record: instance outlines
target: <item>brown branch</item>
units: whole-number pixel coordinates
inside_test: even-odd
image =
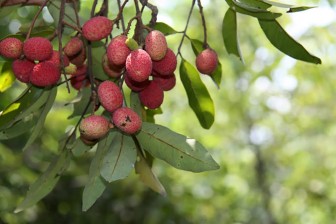
[[[141,3],[143,7],[142,6],[141,12],[143,13],[145,7],[147,7],[152,11],[151,15],[151,19],[149,23],[149,25],[150,27],[154,27],[155,23],[156,24],[158,12],[158,8],[155,5],[148,3],[148,0],[140,0]]]
[[[28,32],[26,36],[26,40],[27,39],[29,38],[33,28],[38,17],[41,13],[43,9],[49,1],[50,0],[44,0],[43,4],[41,5],[39,10],[38,11],[35,15],[32,22],[30,27],[29,28]]]
[[[123,4],[121,6],[121,4],[120,0],[116,1],[118,2],[119,11],[117,16],[115,20],[114,19],[114,23],[116,23],[118,28],[119,28],[119,20],[121,20],[122,25],[122,29],[125,34],[125,23],[123,15],[124,6],[125,7],[128,1],[129,0],[125,0]]]
[[[39,6],[44,5],[42,4],[46,1],[42,0],[6,0],[1,3],[0,8],[5,7],[16,5],[24,5]]]
[[[204,50],[206,48],[208,48],[207,37],[207,31],[205,18],[203,10],[203,6],[202,5],[201,0],[197,0],[198,5],[200,13],[202,19],[202,23],[204,36],[203,46]]]

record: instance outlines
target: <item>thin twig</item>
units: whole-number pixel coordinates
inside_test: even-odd
[[[42,6],[44,4],[44,0],[6,0],[2,2],[1,3],[0,8],[5,7],[16,5],[27,5],[38,6]]]
[[[125,0],[122,6],[120,0],[117,1],[118,5],[119,11],[117,16],[115,20],[116,23],[117,21],[117,25],[119,29],[119,20],[121,20],[122,30],[124,33],[125,31],[125,23],[123,15],[123,13],[122,13],[125,6],[128,1],[129,0]]]
[[[202,19],[202,23],[204,36],[203,47],[204,49],[208,47],[207,38],[207,31],[205,18],[203,10],[203,6],[202,5],[201,0],[197,0],[198,5],[200,13]]]
[[[28,32],[26,36],[26,38],[27,40],[30,36],[33,28],[38,17],[41,13],[43,9],[49,1],[50,0],[44,0],[44,2],[40,7],[38,11],[35,15],[32,22],[30,27],[29,28]]]
[[[181,53],[181,49],[185,36],[186,38],[186,34],[188,27],[189,23],[192,13],[195,3],[196,0],[193,0],[190,9],[187,20],[185,28],[183,32],[183,35],[177,51],[177,54],[175,55],[180,55],[182,57]]]
[[[151,27],[154,27],[156,23],[157,19],[158,12],[158,8],[155,5],[148,3],[148,0],[140,0],[140,1],[142,5],[141,13],[143,13],[145,7],[147,7],[152,11],[151,15],[151,19],[149,23],[150,28]]]

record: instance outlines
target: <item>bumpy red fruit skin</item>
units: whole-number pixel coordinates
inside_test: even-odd
[[[148,108],[151,109],[155,109],[160,107],[163,102],[164,96],[163,90],[160,87],[156,82],[151,81],[149,85],[140,92],[139,93],[139,98],[142,104]]]
[[[125,78],[125,82],[126,84],[132,91],[137,92],[141,91],[149,85],[150,83],[149,79],[145,80],[146,81],[138,82],[134,81],[131,79],[129,77],[127,73],[126,72],[124,76]]]
[[[88,79],[86,75],[87,75],[87,65],[85,64],[77,68],[76,72],[72,74],[71,73],[70,82],[71,86],[77,90],[82,89],[80,88],[85,87],[89,85],[90,84],[90,80]]]
[[[196,57],[196,61],[195,63],[197,68],[200,73],[207,74],[209,75],[214,72],[217,67],[218,63],[218,58],[217,53],[213,50],[209,48],[208,48],[204,50]]]
[[[53,63],[46,61],[38,63],[34,67],[32,73],[30,77],[30,82],[34,85],[40,87],[44,87],[53,85],[57,84],[58,80],[59,80],[61,75],[58,67],[56,67]]]
[[[24,83],[29,83],[29,80],[33,70],[35,63],[26,59],[17,59],[13,61],[12,65],[12,69],[15,76],[18,80]]]
[[[90,141],[99,139],[105,136],[108,132],[110,128],[110,122],[105,117],[98,115],[90,115],[82,120],[79,126],[79,130],[82,138],[83,138]]]
[[[122,67],[125,66],[127,56],[131,53],[131,51],[127,46],[125,42],[127,40],[127,36],[123,35],[119,35],[112,39],[110,43],[107,48],[107,55],[109,63],[118,67]]]
[[[90,41],[98,41],[103,39],[107,37],[112,32],[113,24],[112,20],[111,20],[106,17],[102,16],[98,16],[92,18],[85,22],[82,28],[82,33],[85,38]]]
[[[114,125],[123,132],[127,134],[134,134],[140,130],[142,125],[142,121],[138,114],[131,109],[126,107],[124,107],[117,109],[112,115],[112,120]]]
[[[7,58],[13,59],[17,59],[22,55],[23,43],[19,39],[11,37],[3,39],[0,43],[0,55]]]
[[[23,45],[23,53],[28,59],[33,61],[35,60],[42,61],[47,60],[52,57],[53,49],[51,42],[47,39],[42,37],[32,37],[25,41]]]
[[[159,61],[153,61],[153,70],[160,75],[165,76],[163,75],[168,75],[172,74],[175,70],[177,65],[177,60],[175,55],[173,51],[169,48],[168,48],[166,53],[163,59]]]
[[[163,91],[168,91],[172,89],[173,89],[176,84],[176,79],[175,74],[172,74],[168,76],[153,76],[153,82],[155,82],[160,86]]]
[[[84,48],[81,51],[75,55],[71,57],[69,57],[70,62],[78,67],[83,65],[86,59],[86,52]]]
[[[167,47],[168,48],[166,39],[163,33],[159,31],[155,30],[153,30],[146,36],[145,41],[145,49],[146,51],[150,56],[152,60],[157,61],[163,59],[167,51]]]
[[[105,53],[102,59],[102,64],[104,72],[110,77],[113,78],[118,78],[120,77],[122,73],[122,69],[121,69],[110,64],[107,58],[107,56]]]
[[[123,97],[122,93],[120,89],[114,82],[107,80],[101,83],[98,87],[98,97],[101,104],[107,111],[112,112],[121,107],[123,102]]]
[[[55,66],[60,68],[61,67],[60,56],[58,51],[54,50],[53,51],[51,58],[45,61],[48,61],[54,64]],[[63,59],[63,63],[64,67],[68,66],[70,62],[69,63],[69,58],[65,55],[62,54]]]
[[[79,53],[83,48],[83,43],[81,39],[77,37],[74,37],[66,44],[63,50],[66,55],[70,57],[71,57]]]
[[[147,80],[150,75],[151,75],[152,69],[152,62],[150,57],[148,53],[145,51],[141,49],[136,49],[138,50],[133,51],[127,56],[126,63],[126,70],[130,79],[137,82],[141,82]]]

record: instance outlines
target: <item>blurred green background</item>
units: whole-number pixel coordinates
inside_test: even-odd
[[[156,115],[156,122],[166,126],[175,131],[195,138],[207,147],[213,157],[221,166],[220,170],[196,174],[178,170],[159,160],[154,161],[153,169],[168,192],[167,197],[163,197],[144,186],[134,172],[126,179],[111,183],[103,195],[88,212],[81,212],[81,198],[93,152],[89,152],[82,157],[74,158],[68,171],[61,178],[55,189],[44,199],[31,208],[17,214],[12,212],[23,198],[30,185],[46,168],[51,159],[57,154],[57,143],[67,127],[76,123],[76,119],[68,120],[72,107],[63,105],[77,94],[73,91],[68,95],[66,88],[59,88],[56,104],[47,118],[44,131],[34,145],[25,151],[21,150],[28,136],[23,135],[15,139],[0,142],[0,223],[144,223],[148,224],[197,223],[285,223],[323,224],[335,223],[336,217],[336,121],[335,97],[336,71],[335,54],[336,12],[331,1],[295,1],[296,4],[315,5],[319,7],[303,12],[283,15],[279,20],[289,33],[312,53],[322,59],[322,65],[315,65],[297,61],[276,50],[263,35],[256,19],[240,15],[238,19],[238,33],[244,64],[235,57],[226,54],[221,35],[222,20],[227,7],[225,1],[217,0],[203,1],[211,48],[217,49],[223,69],[223,78],[219,90],[207,75],[202,77],[216,105],[216,121],[210,130],[203,130],[190,108],[182,84],[178,77],[175,89],[166,93],[161,115]],[[158,21],[166,22],[177,30],[183,30],[191,1],[150,1],[160,7]],[[37,8],[29,6],[15,9],[9,14],[1,8],[0,39],[11,33],[16,33],[21,25],[29,25]],[[0,112],[25,88],[16,81],[7,91],[0,93]],[[201,20],[197,8],[193,13],[188,33],[190,37],[202,40]],[[192,63],[195,59],[189,41],[185,40],[182,50],[183,56]],[[170,47],[176,52],[182,35],[167,36]],[[37,24],[52,24],[46,10]],[[92,1],[81,1],[81,13],[88,12]],[[117,8],[111,0],[111,18],[117,14]],[[133,6],[126,6],[130,17],[133,12]],[[150,17],[147,10],[145,19]]]

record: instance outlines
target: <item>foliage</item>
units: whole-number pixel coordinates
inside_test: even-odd
[[[17,195],[24,195],[26,184],[34,182],[23,201],[15,208],[17,212],[26,209],[43,198],[46,204],[54,200],[67,201],[66,195],[63,199],[55,195],[65,190],[61,187],[76,182],[81,188],[76,187],[70,190],[76,198],[82,193],[83,203],[78,210],[97,212],[104,207],[97,200],[97,207],[91,207],[100,196],[103,202],[108,194],[117,199],[112,210],[119,214],[119,218],[106,216],[106,220],[127,220],[127,215],[120,213],[134,209],[133,213],[145,223],[146,217],[135,211],[141,203],[149,202],[152,209],[159,206],[175,214],[175,222],[194,222],[198,216],[210,220],[259,222],[270,223],[273,219],[279,222],[297,221],[290,214],[290,209],[285,210],[286,216],[282,217],[276,198],[285,195],[280,205],[291,202],[288,196],[279,190],[274,198],[270,198],[267,184],[271,183],[282,185],[281,172],[289,172],[286,167],[279,171],[277,166],[283,166],[283,159],[293,160],[284,165],[295,164],[296,172],[289,176],[287,188],[297,184],[296,179],[311,167],[303,161],[310,155],[305,152],[300,140],[291,140],[300,133],[300,125],[304,126],[302,140],[319,125],[319,121],[306,124],[309,116],[301,118],[293,125],[289,125],[297,116],[270,108],[264,96],[253,89],[265,78],[275,83],[274,77],[268,74],[282,64],[281,59],[272,57],[277,52],[267,53],[273,60],[273,65],[265,69],[265,76],[253,73],[250,67],[251,57],[244,43],[254,43],[255,37],[243,38],[238,42],[238,32],[246,32],[236,19],[241,13],[258,19],[260,29],[272,45],[284,53],[296,59],[316,64],[321,63],[320,59],[312,55],[299,43],[287,34],[278,19],[282,15],[276,11],[269,11],[270,6],[286,8],[290,12],[306,10],[311,7],[296,7],[268,1],[226,1],[229,8],[220,15],[223,22],[221,35],[227,52],[235,55],[242,61],[248,61],[246,67],[238,64],[233,57],[222,61],[214,75],[210,78],[217,88],[208,88],[211,84],[206,77],[200,75],[191,62],[189,51],[197,55],[208,43],[223,56],[222,49],[218,49],[219,43],[212,43],[209,34],[210,25],[200,41],[202,34],[194,32],[189,20],[193,15],[190,13],[184,31],[161,22],[155,23],[154,28],[160,30],[169,38],[182,37],[180,41],[175,42],[180,65],[179,73],[181,84],[177,89],[167,94],[168,99],[162,107],[163,114],[154,120],[152,115],[159,111],[150,111],[143,108],[134,93],[130,94],[131,99],[128,103],[142,116],[144,121],[142,129],[137,135],[129,136],[113,130],[93,147],[86,146],[80,141],[76,127],[81,118],[91,112],[86,108],[92,108],[91,91],[88,87],[79,92],[67,94],[65,85],[43,90],[29,85],[16,100],[4,100],[0,121],[0,138],[4,141],[1,150],[5,158],[10,158],[9,148],[25,149],[23,153],[29,157],[36,155],[47,145],[56,158],[49,166],[42,158],[51,156],[44,153],[39,156],[40,164],[34,159],[38,172],[48,167],[39,178],[28,169],[17,167],[21,175],[30,174]],[[314,109],[319,104],[300,86],[295,93],[291,91],[269,94],[290,96],[299,103],[297,110],[309,109],[310,104]],[[97,71],[97,79],[107,79],[98,63],[103,53],[101,45],[92,46],[93,71]],[[63,113],[58,115],[57,122],[65,122],[61,127],[53,129],[49,122],[47,115],[65,104],[71,108],[67,116]],[[170,203],[166,198],[158,199],[156,195],[140,187],[129,188],[136,185],[136,178],[132,173],[133,168],[144,183],[157,192],[170,195]],[[48,24],[47,28],[56,31],[58,24],[60,1],[51,1],[48,8],[56,24]],[[264,126],[272,130],[273,136],[265,142],[254,142],[252,136],[260,130],[266,132]],[[81,1],[79,14],[83,23],[88,17],[87,10],[93,6]],[[204,174],[188,174],[174,170],[175,168],[197,172],[218,169],[218,162],[221,166],[221,170]],[[179,195],[184,194],[190,204],[199,204],[197,209],[191,210],[192,205],[178,205]],[[301,76],[298,68],[292,67],[293,72],[300,81],[309,83],[314,78]],[[2,89],[8,94],[21,85],[9,82]],[[287,153],[297,144],[299,148],[296,153],[298,165]],[[45,139],[48,132],[60,139],[58,150],[55,146],[55,140]],[[68,40],[72,30],[67,27],[63,34],[62,41]],[[256,180],[247,174],[256,162]],[[131,9],[126,6],[123,11],[125,18],[132,18]],[[232,213],[219,215],[220,206],[231,209]],[[179,134],[171,130],[179,130],[179,133],[192,133],[198,141]],[[275,121],[291,130],[281,134]],[[155,217],[163,217],[153,211],[148,211],[153,218],[150,222],[155,223]],[[260,191],[261,198],[247,192],[253,189]],[[309,197],[313,212],[318,200]],[[314,81],[316,85],[328,85],[320,78]],[[261,206],[260,200],[265,200],[275,205]],[[148,20],[150,12],[143,12],[143,21]],[[167,164],[158,161],[152,169],[154,158],[164,160]],[[184,107],[188,100],[191,110],[186,113]],[[182,109],[175,111],[174,104],[183,104]],[[207,132],[196,125],[196,118],[202,127],[212,132]],[[246,211],[258,203],[255,212]],[[183,99],[181,88],[186,92],[187,99]],[[33,32],[37,34],[39,26],[34,25]],[[65,137],[60,134],[65,132],[64,126],[73,125],[67,128]],[[79,174],[86,176],[84,181],[78,179]],[[248,82],[248,88],[239,85],[243,82]],[[303,63],[298,63],[299,68],[308,65]],[[74,22],[75,18],[66,17],[70,22]],[[3,69],[11,62],[6,61],[3,65]],[[113,35],[123,32],[115,29]],[[185,182],[187,184],[177,187],[170,183],[179,185]],[[50,36],[50,32],[37,35]],[[256,104],[248,104],[252,100],[257,100]],[[131,206],[118,209],[118,200],[120,206]],[[280,152],[272,156],[278,147]],[[205,147],[210,149],[213,159]],[[317,180],[309,184],[321,183]],[[301,203],[299,199],[291,203]],[[269,172],[265,171],[265,167],[270,168]],[[190,12],[193,12],[194,0]],[[165,117],[173,121],[168,123]],[[199,178],[197,182],[191,176]],[[46,196],[55,187],[54,192]],[[310,65],[311,70],[318,70]],[[70,208],[63,208],[67,213]],[[197,210],[204,210],[197,215]],[[331,117],[330,110],[326,116]],[[57,46],[57,38],[53,42]],[[3,72],[1,78],[8,73]],[[123,178],[123,182],[115,181]],[[214,193],[219,197],[211,197]],[[20,143],[14,142],[20,138]],[[225,150],[225,154],[218,152]],[[180,218],[179,212],[184,214]],[[77,207],[80,203],[74,202]],[[129,93],[125,88],[125,94]]]

